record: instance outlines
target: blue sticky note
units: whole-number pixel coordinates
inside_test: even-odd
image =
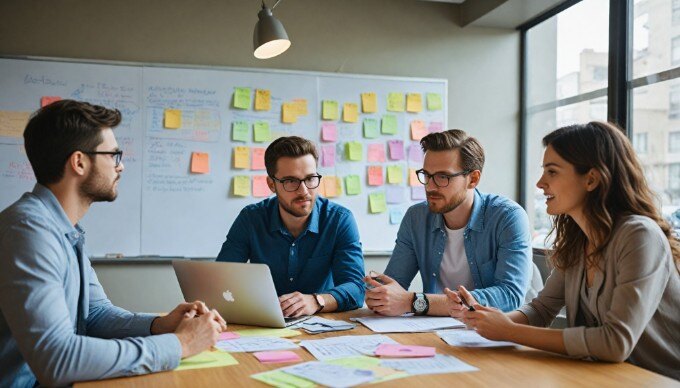
[[[390,223],[391,224],[393,225],[400,224],[404,216],[404,212],[403,209],[395,208],[397,209],[390,209],[389,215]]]

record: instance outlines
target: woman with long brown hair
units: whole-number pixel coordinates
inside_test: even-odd
[[[629,141],[620,129],[608,123],[593,122],[586,124],[563,127],[544,137],[543,175],[536,185],[545,193],[548,213],[553,217],[554,245],[550,256],[554,268],[543,289],[536,298],[516,311],[505,314],[495,309],[476,305],[476,311],[465,312],[465,321],[481,335],[492,340],[505,340],[540,349],[580,358],[617,362],[625,361],[676,379],[680,379],[680,277],[679,273],[680,245],[673,235],[670,226],[660,215],[654,203],[654,197],[646,182],[640,163]],[[561,308],[567,306],[567,329],[548,329]]]

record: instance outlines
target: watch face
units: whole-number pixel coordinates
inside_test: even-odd
[[[417,297],[413,304],[415,311],[419,313],[424,312],[427,306],[426,301],[421,297]]]

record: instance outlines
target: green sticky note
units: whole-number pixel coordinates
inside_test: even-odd
[[[324,100],[322,103],[322,119],[327,120],[337,120],[339,116],[338,102],[330,100]]]
[[[280,370],[275,370],[271,371],[251,375],[252,378],[272,386],[282,388],[309,388],[316,387],[315,383],[309,380],[286,373]]]
[[[405,108],[405,99],[403,93],[392,92],[388,94],[387,110],[394,112],[403,112]]]
[[[258,121],[254,123],[254,142],[267,142],[271,140],[271,134],[269,122],[265,121]]]
[[[428,110],[434,111],[435,110],[441,110],[442,106],[441,95],[436,93],[427,93],[427,106]]]
[[[369,194],[369,209],[371,214],[381,213],[386,212],[387,209],[385,193],[383,192],[378,192]]]
[[[250,109],[251,105],[251,89],[243,87],[236,87],[234,93],[234,107],[240,109]]]
[[[361,142],[355,142],[350,142],[346,143],[346,149],[347,159],[351,161],[361,161],[363,157],[363,147]]]
[[[372,138],[377,138],[379,136],[378,121],[375,119],[371,118],[367,118],[363,120],[363,133],[365,138],[374,139]]]
[[[390,165],[392,166],[387,166],[387,179],[388,183],[393,184],[398,184],[402,183],[403,179],[403,171],[401,166],[399,165]]]
[[[336,359],[328,360],[324,362],[331,364],[360,369],[372,366],[379,366],[381,361],[377,358],[373,357],[361,356],[355,356],[351,357],[347,357]]]
[[[389,114],[387,114],[382,116],[382,120],[381,131],[384,134],[396,134],[397,132],[397,119],[395,115]]]
[[[249,124],[244,121],[236,121],[232,123],[232,140],[235,141],[248,142],[250,138],[249,128]]]
[[[345,177],[345,184],[347,195],[356,195],[360,194],[361,190],[360,177],[357,175],[349,175]]]
[[[296,336],[302,334],[299,331],[286,328],[278,329],[260,328],[255,329],[249,329],[234,331],[243,337],[254,336],[277,337],[284,337],[284,338]]]
[[[174,370],[182,370],[195,369],[230,366],[238,364],[238,362],[230,353],[219,351],[205,351],[194,356],[181,360],[180,365]]]

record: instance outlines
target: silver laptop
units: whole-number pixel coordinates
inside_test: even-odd
[[[205,302],[209,308],[217,310],[225,319],[229,323],[281,328],[293,325],[310,317],[304,317],[284,319],[269,268],[266,264],[213,262],[207,261],[174,260],[173,266],[185,300],[189,302],[200,300]]]

